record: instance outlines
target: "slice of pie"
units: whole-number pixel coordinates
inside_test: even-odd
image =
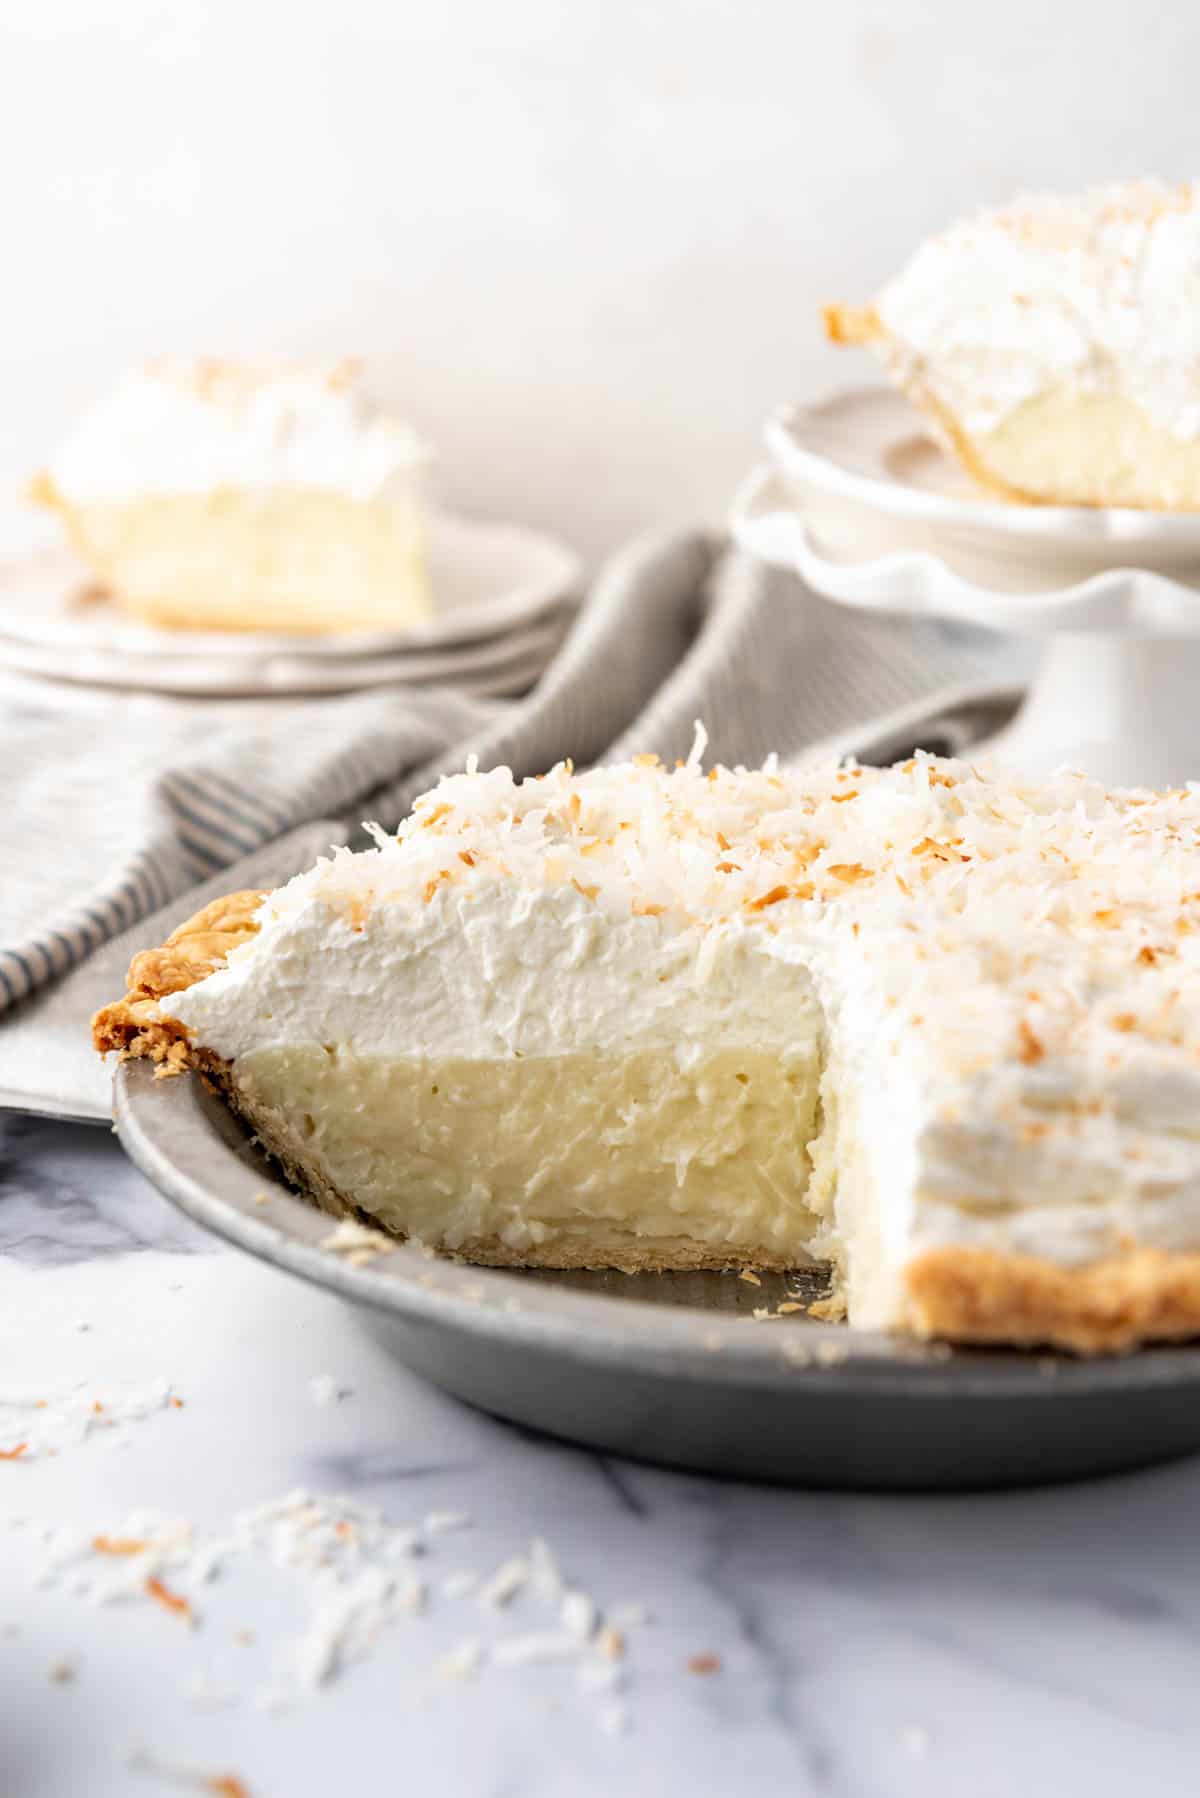
[[[372,411],[361,390],[359,365],[351,361],[330,367],[163,360],[132,373],[86,417],[31,485],[30,497],[60,513],[76,551],[113,602],[145,622],[170,629],[302,633],[403,629],[430,616],[417,479],[424,454],[409,428]]]
[[[504,768],[444,779],[396,834],[359,853],[340,851],[276,892],[220,900],[132,965],[128,995],[95,1018],[97,1048],[205,1070],[312,1199],[475,1262],[523,1267],[648,1269],[792,1267],[816,1258],[834,1263],[853,1324],[970,1341],[1109,1349],[1200,1330],[1200,793],[1111,793],[1071,773],[1040,785],[924,757],[888,770],[701,770],[696,756],[670,772],[652,757],[575,776],[568,765],[518,784]]]
[[[924,244],[866,310],[830,307],[825,322],[834,342],[868,345],[981,485],[1015,501],[1200,511],[1200,214],[1192,186],[1133,181],[1071,198],[1034,197],[959,224]]]

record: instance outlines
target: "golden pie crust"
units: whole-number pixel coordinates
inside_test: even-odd
[[[173,1075],[192,1065],[209,1066],[216,1058],[194,1049],[182,1024],[159,1012],[157,1000],[194,985],[223,965],[231,950],[257,933],[256,913],[267,893],[247,888],[214,900],[176,929],[161,947],[140,952],[131,963],[127,975],[128,989],[123,998],[97,1011],[92,1021],[92,1041],[99,1054],[115,1051],[123,1058],[148,1058],[158,1064],[158,1074]]]
[[[1134,1247],[1079,1268],[1065,1267],[1044,1258],[949,1245],[921,1252],[905,1268],[908,1327],[918,1336],[974,1344],[1059,1347],[1084,1355],[1127,1351],[1149,1342],[1180,1340],[1200,1334],[1200,1255]],[[305,1166],[290,1144],[284,1120],[245,1111],[229,1063],[191,1040],[184,1025],[160,1013],[157,1000],[200,981],[221,966],[231,951],[257,933],[256,912],[267,894],[250,888],[213,901],[175,930],[162,947],[141,952],[130,965],[126,995],[96,1013],[91,1027],[97,1051],[153,1060],[158,1075],[173,1076],[192,1066],[201,1071],[256,1131],[296,1185],[328,1213],[359,1215],[351,1195],[339,1193]],[[682,1240],[677,1257],[658,1250],[644,1256],[631,1245],[622,1255],[626,1272],[713,1266]],[[498,1242],[478,1242],[456,1251],[458,1258],[494,1265],[535,1267],[546,1263],[515,1253]]]

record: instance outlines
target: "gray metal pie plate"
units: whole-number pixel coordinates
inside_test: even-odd
[[[500,1416],[602,1449],[713,1472],[824,1487],[951,1489],[1053,1480],[1127,1469],[1200,1449],[1200,1347],[1166,1348],[1095,1361],[1011,1352],[952,1352],[814,1322],[802,1312],[759,1322],[754,1308],[775,1310],[787,1287],[778,1275],[756,1287],[729,1274],[646,1275],[518,1273],[468,1267],[403,1245],[360,1268],[320,1246],[335,1224],[293,1193],[216,1096],[195,1075],[156,1081],[146,1063],[128,1063],[116,1075],[115,1112],[120,1138],[139,1167],[184,1213],[236,1245],[345,1299],[400,1360],[447,1391]]]

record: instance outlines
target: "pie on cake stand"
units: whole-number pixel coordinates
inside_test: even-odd
[[[1019,504],[982,496],[904,396],[885,387],[844,391],[822,402],[781,412],[767,426],[770,464],[753,471],[735,501],[731,527],[738,542],[765,561],[796,571],[813,590],[834,602],[887,614],[932,617],[1043,637],[1046,648],[1024,704],[1014,721],[980,750],[1033,775],[1071,764],[1110,784],[1171,786],[1200,776],[1200,514]]]

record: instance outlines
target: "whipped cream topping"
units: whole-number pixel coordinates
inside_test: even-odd
[[[360,368],[353,360],[326,367],[273,363],[243,364],[207,359],[161,359],[131,372],[85,416],[48,464],[49,479],[66,500],[79,504],[130,499],[151,494],[193,494],[220,488],[316,487],[368,500],[399,479],[411,479],[426,457],[411,429],[373,411],[360,387]]]
[[[400,831],[362,852],[339,851],[264,901],[260,932],[207,979],[161,1003],[202,1041],[230,1059],[282,1044],[347,1042],[378,1056],[500,1058],[660,1045],[683,1058],[723,1043],[760,1043],[806,1055],[831,1042],[832,1066],[878,1175],[891,1254],[950,1240],[1084,1261],[1132,1242],[1200,1248],[1200,791],[1110,792],[1074,772],[1037,785],[987,769],[921,757],[894,769],[701,770],[700,746],[672,772],[650,757],[632,765],[516,782],[506,768],[453,776],[422,798]]]
[[[1137,403],[1155,424],[1183,440],[1200,437],[1200,213],[1191,184],[1168,187],[1152,181],[1132,181],[1069,198],[1035,196],[960,223],[925,243],[876,299],[875,311],[887,334],[886,349],[901,381],[917,381],[972,434],[985,434],[1030,398],[1065,383],[1086,393],[1118,390]]]

